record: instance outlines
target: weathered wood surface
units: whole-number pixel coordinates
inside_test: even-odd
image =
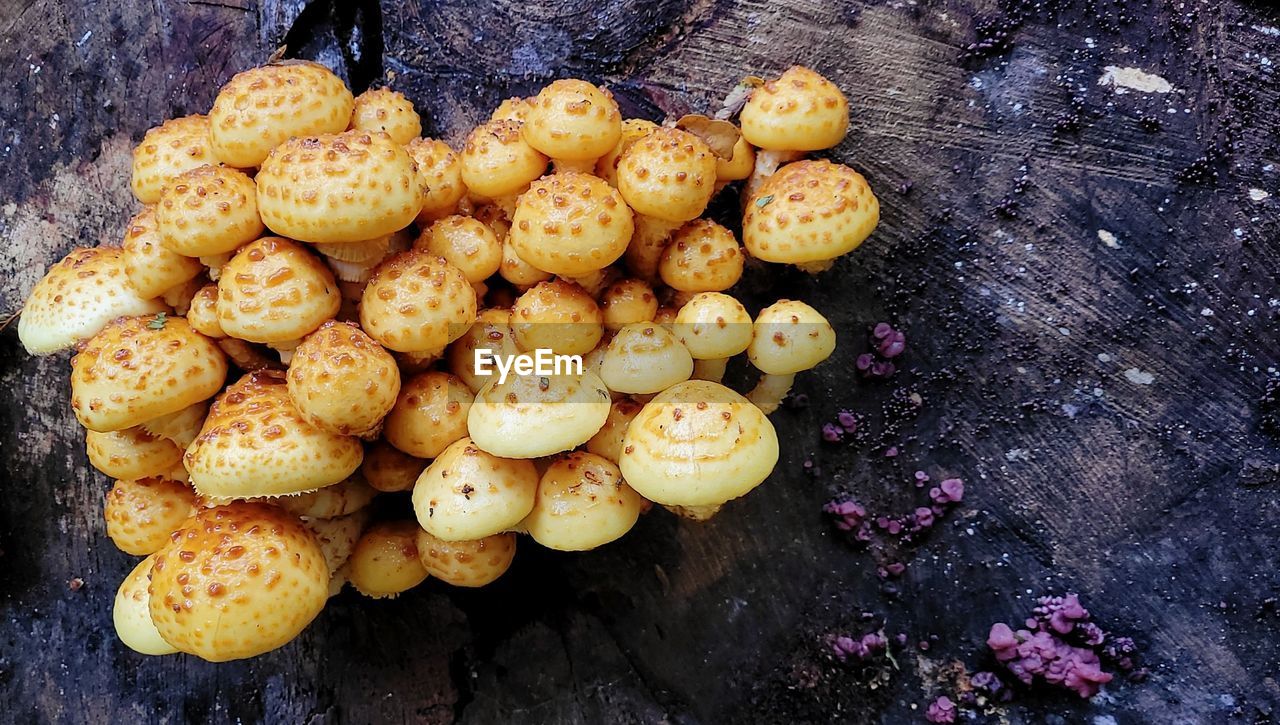
[[[0,721],[400,721],[528,722],[915,721],[935,691],[931,670],[954,659],[980,664],[988,624],[1018,619],[1043,590],[1078,590],[1105,625],[1137,636],[1154,676],[1144,685],[1113,684],[1105,698],[1025,697],[1005,714],[1014,721],[1191,722],[1264,720],[1280,704],[1276,553],[1280,545],[1277,441],[1261,431],[1264,387],[1280,362],[1280,213],[1280,17],[1263,2],[846,2],[749,0],[389,2],[234,0],[91,3],[0,1],[1,312],[13,312],[46,266],[75,244],[116,243],[134,204],[127,191],[128,151],[148,127],[168,116],[204,110],[227,75],[262,60],[287,37],[295,53],[337,65],[357,86],[388,77],[423,109],[429,131],[456,140],[502,98],[569,74],[607,82],[630,112],[655,117],[711,108],[740,76],[806,62],[845,87],[855,107],[853,132],[833,155],[866,173],[883,204],[883,225],[865,247],[816,281],[785,272],[752,288],[809,299],[839,325],[838,357],[798,383],[812,405],[775,416],[788,445],[774,479],[703,527],[651,514],[623,541],[587,555],[557,555],[525,546],[510,577],[485,592],[457,592],[432,584],[391,603],[341,595],[294,645],[250,662],[214,666],[187,658],[142,659],[119,645],[110,628],[110,599],[133,561],[110,546],[99,512],[107,481],[89,469],[67,400],[67,358],[28,359],[10,327],[0,339]],[[965,477],[971,500],[914,555],[895,601],[881,595],[871,559],[840,544],[823,523],[818,507],[840,486],[877,505],[907,505],[903,480],[918,468]],[[870,692],[820,660],[818,638],[869,608],[917,638],[939,635],[929,651],[908,654],[888,686]],[[902,454],[819,444],[817,426],[844,406],[879,416],[892,388],[921,394],[922,410],[875,434]],[[910,335],[909,368],[889,387],[854,382],[850,367],[871,322],[890,318]],[[1119,93],[1098,84],[1106,66],[1137,67],[1169,80],[1172,93]],[[800,472],[811,455],[824,474]]]

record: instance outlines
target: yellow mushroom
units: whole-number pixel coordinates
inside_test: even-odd
[[[183,449],[167,438],[151,434],[139,426],[111,432],[86,431],[86,448],[90,463],[101,472],[113,478],[133,480],[154,476],[167,476],[181,470],[181,477],[186,478],[182,466]]]
[[[630,145],[622,155],[617,166],[618,189],[629,206],[639,214],[675,222],[685,222],[698,217],[705,209],[715,191],[716,175],[716,156],[702,139],[678,128],[661,127],[651,131]]]
[[[130,282],[139,295],[144,298],[153,298],[189,283],[203,273],[204,267],[198,260],[172,251],[164,244],[158,227],[154,207],[146,207],[129,221],[121,247],[123,263]]]
[[[395,403],[401,385],[400,372],[393,357],[354,323],[331,321],[306,337],[292,355],[287,374],[287,385],[290,398],[303,418],[314,425],[338,434],[363,436],[376,431]]]
[[[360,319],[363,330],[385,347],[400,352],[440,355],[449,343],[463,335],[476,319],[477,296],[463,273],[440,257],[418,250],[410,250],[392,256],[376,267],[364,291],[360,308]]]
[[[600,377],[610,391],[632,394],[648,394],[657,393],[689,378],[693,370],[693,360],[689,352],[673,333],[657,323],[632,323],[618,331],[611,341],[602,361]]]
[[[117,637],[129,648],[141,654],[152,656],[174,654],[180,651],[165,641],[156,628],[151,618],[149,603],[149,578],[155,556],[148,556],[137,564],[121,584],[114,600],[112,616]]]
[[[743,273],[745,256],[730,230],[710,220],[696,219],[682,226],[671,238],[660,259],[659,274],[663,282],[674,289],[683,292],[716,292],[728,289],[738,282]]]
[[[624,436],[631,421],[640,413],[643,405],[630,398],[624,397],[614,402],[604,425],[586,444],[586,450],[616,464],[621,456]]]
[[[407,379],[384,423],[383,434],[387,442],[409,455],[425,459],[436,458],[451,444],[467,435],[467,419],[474,397],[469,388],[457,377],[440,371],[430,370]]]
[[[446,353],[446,360],[449,371],[461,379],[473,393],[478,392],[494,373],[490,371],[478,371],[476,367],[476,350],[490,350],[493,358],[509,358],[521,352],[510,324],[511,310],[502,308],[492,308],[480,311],[475,322],[467,333],[451,343]]]
[[[336,281],[328,267],[302,245],[279,237],[264,237],[242,248],[227,265],[219,281],[216,305],[220,326],[226,334],[248,342],[264,343],[284,351],[292,351],[302,339],[337,314],[341,301]]]
[[[561,279],[536,284],[520,296],[511,311],[510,323],[517,345],[524,351],[546,349],[563,355],[582,355],[592,350],[600,340],[604,331],[602,313],[594,299],[578,285]]]
[[[791,388],[796,373],[811,369],[829,357],[836,347],[835,332],[825,317],[804,302],[781,300],[761,311],[754,324],[752,341],[747,349],[748,358],[764,375],[747,397],[764,412],[769,414],[776,409]]]
[[[843,93],[825,77],[803,66],[793,66],[776,79],[755,88],[741,111],[740,121],[743,138],[761,150],[756,154],[755,167],[743,195],[744,201],[754,198],[761,183],[775,172],[781,164],[797,159],[806,152],[830,148],[839,144],[847,131],[849,119],[849,104]]]
[[[121,551],[135,555],[149,555],[159,550],[167,544],[171,533],[185,521],[197,505],[196,495],[187,484],[162,477],[151,477],[134,480],[117,480],[105,497],[104,515],[107,534]]]
[[[511,529],[527,516],[533,506],[538,484],[538,474],[533,463],[527,460],[502,458],[485,452],[469,438],[463,438],[450,445],[420,476],[413,490],[412,499],[419,525],[433,536],[446,541],[467,541],[480,539]]]
[[[530,101],[521,129],[524,137],[530,145],[555,161],[558,171],[589,171],[594,168],[595,160],[606,154],[616,146],[622,134],[621,116],[617,103],[609,92],[586,81],[575,79],[560,79],[546,86]]]
[[[293,496],[282,496],[272,502],[289,512],[306,519],[329,519],[346,516],[362,510],[370,504],[379,491],[373,488],[358,474],[353,474],[339,483]]]
[[[263,220],[259,213],[255,181],[240,171],[226,167],[205,165],[186,171],[172,179],[164,188],[155,208],[155,223],[162,242],[172,252],[190,257],[203,257],[231,252],[259,237],[264,231]]]
[[[376,522],[360,536],[347,562],[346,568],[348,579],[354,588],[363,595],[376,599],[393,598],[419,584],[429,576],[420,559],[417,548],[417,533],[420,529],[410,520]]]
[[[541,476],[533,509],[525,519],[523,527],[540,544],[549,548],[566,551],[578,551],[592,549],[618,539],[629,531],[637,521],[643,504],[641,497],[625,482],[617,466],[602,456],[587,452],[577,451],[558,456]]]
[[[218,162],[214,155],[210,135],[210,124],[208,118],[202,115],[192,115],[164,121],[160,126],[148,130],[139,144],[132,150],[131,189],[135,198],[143,204],[152,205],[159,201],[163,188],[175,177],[184,172],[197,167]]]
[[[625,252],[633,232],[632,212],[617,191],[598,178],[583,173],[569,172],[550,175],[533,182],[528,191],[521,195],[517,203],[509,236],[515,252],[519,257],[538,269],[554,274],[570,277],[582,276],[610,265]]]
[[[641,279],[627,278],[613,283],[602,294],[600,304],[604,326],[608,331],[615,332],[628,324],[652,321],[658,309],[658,299],[652,287]]]
[[[383,87],[378,89],[371,88],[355,97],[349,128],[353,130],[386,133],[396,144],[405,145],[418,138],[422,132],[421,118],[410,101],[401,93]]]
[[[704,292],[696,295],[676,312],[673,331],[695,360],[692,378],[720,382],[724,374],[728,359],[747,350],[753,338],[754,330],[752,318],[743,305],[731,296],[717,292]]]
[[[422,207],[417,218],[418,225],[425,226],[436,219],[454,213],[467,190],[462,178],[462,165],[459,157],[444,141],[418,138],[408,142],[405,149],[416,164],[424,189]]]
[[[598,159],[594,168],[595,175],[603,179],[613,187],[617,189],[617,168],[622,155],[633,143],[659,127],[656,123],[646,119],[624,119],[621,124],[621,135],[618,142],[613,149]]]
[[[481,587],[493,582],[508,570],[514,557],[517,543],[515,533],[508,532],[493,534],[477,540],[463,541],[445,541],[420,528],[417,532],[417,549],[421,563],[431,576],[454,586],[474,588]]]
[[[494,455],[510,458],[538,458],[571,449],[586,442],[602,427],[609,414],[611,398],[608,390],[598,376],[584,368],[583,375],[554,375],[548,376],[509,374],[504,382],[494,378],[478,393],[468,415],[468,429],[476,447]]]
[[[461,178],[470,192],[493,201],[509,216],[514,208],[515,197],[523,192],[547,170],[548,158],[528,144],[522,135],[520,123],[509,120],[499,120],[485,123],[475,128],[466,139],[461,156]]]
[[[395,492],[411,490],[420,475],[429,462],[403,452],[383,440],[379,440],[366,449],[360,472],[367,483],[379,492]]]
[[[438,220],[425,229],[414,243],[413,247],[444,259],[463,273],[469,283],[474,284],[482,282],[498,272],[503,256],[502,245],[491,228],[477,219],[456,215],[452,215]]]

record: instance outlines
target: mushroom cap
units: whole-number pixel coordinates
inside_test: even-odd
[[[429,462],[403,452],[383,440],[379,440],[366,449],[360,472],[369,485],[380,492],[395,492],[411,490],[422,472]]]
[[[625,483],[618,467],[604,457],[588,452],[575,451],[559,456],[546,470],[541,477],[534,506],[522,525],[538,543],[548,548],[565,551],[578,551],[592,549],[620,538],[632,528],[638,519],[643,503],[641,497]]]
[[[479,539],[508,530],[517,525],[532,509],[538,485],[538,473],[533,463],[527,460],[502,458],[485,452],[469,438],[462,438],[451,445],[421,474],[413,490],[412,499],[418,522],[428,533],[447,541],[466,541]]]
[[[328,598],[329,570],[316,537],[291,514],[266,503],[236,502],[201,510],[171,535],[169,543],[156,556],[149,588],[151,618],[162,637],[181,651],[215,662],[251,657],[280,647],[296,637],[320,612]]]
[[[468,416],[468,429],[477,447],[494,455],[510,458],[536,458],[571,449],[586,442],[602,427],[609,414],[611,397],[607,388],[597,375],[585,369],[581,376],[552,375],[546,376],[510,374],[501,384],[495,376],[478,394]]]
[[[151,476],[167,475],[181,468],[183,451],[172,440],[151,434],[139,426],[111,432],[86,431],[86,448],[90,464],[110,477],[124,479],[139,479]]]
[[[643,405],[629,398],[624,397],[614,402],[604,425],[586,444],[586,450],[616,464],[620,457],[623,447],[623,439],[630,422],[642,411]]]
[[[730,230],[710,220],[695,219],[677,230],[664,250],[659,263],[659,273],[663,282],[676,290],[695,293],[720,291],[730,288],[740,280],[744,268],[745,256]]]
[[[508,570],[514,558],[518,538],[514,532],[497,533],[477,540],[463,541],[445,541],[419,528],[417,532],[417,547],[420,561],[430,575],[450,585],[470,588],[481,587],[493,582]]]
[[[400,390],[401,378],[395,359],[354,323],[329,320],[324,323],[295,349],[288,368],[287,379],[289,396],[304,419],[320,428],[346,435],[362,435],[374,430],[391,409]]]
[[[713,360],[731,357],[745,351],[751,343],[754,333],[753,320],[743,305],[733,297],[719,292],[705,292],[696,295],[683,306],[676,315],[673,331],[696,360]]]
[[[321,64],[302,61],[290,61],[254,68],[237,74],[219,91],[209,115],[211,144],[215,154],[224,163],[241,169],[261,166],[271,150],[292,137],[341,132],[348,127],[354,106],[353,96],[342,80]]]
[[[163,639],[152,621],[149,606],[149,577],[154,560],[154,556],[149,556],[138,563],[121,584],[114,600],[112,616],[117,637],[130,649],[145,655],[160,655],[173,654],[179,651]]]
[[[756,368],[767,374],[774,375],[792,374],[811,369],[829,357],[836,347],[836,334],[826,318],[809,305],[799,301],[781,300],[761,311],[754,324],[753,339],[747,350],[748,358]]]
[[[418,526],[410,520],[376,522],[364,532],[356,544],[347,562],[347,575],[350,582],[361,594],[374,598],[393,598],[424,581],[429,575],[420,560],[417,547]]]
[[[539,283],[522,294],[517,300],[511,311],[510,322],[517,346],[526,351],[548,349],[562,355],[583,355],[595,348],[604,333],[602,313],[595,300],[577,284],[561,279]]]
[[[242,248],[224,267],[219,280],[216,307],[221,327],[226,334],[249,342],[262,343],[279,343],[299,340],[336,315],[341,305],[341,295],[331,270],[317,257],[300,244],[280,237],[264,237]]]
[[[632,278],[624,278],[613,283],[603,292],[600,304],[604,326],[608,330],[614,332],[629,324],[652,321],[658,309],[658,299],[651,285],[641,280]]]
[[[139,425],[157,417],[178,411],[212,396],[223,386],[227,371],[226,357],[213,341],[194,331],[184,319],[159,313],[153,316],[124,317],[113,321],[87,342],[72,360],[71,388],[73,410],[81,424],[90,430],[109,432]]]
[[[282,496],[272,502],[294,515],[312,519],[330,519],[349,515],[365,508],[374,498],[378,492],[374,489],[359,475],[353,475],[336,484],[293,496]]]
[[[467,137],[461,156],[461,177],[468,190],[483,197],[493,199],[519,193],[546,171],[548,158],[528,144],[522,135],[519,122],[508,120],[488,121],[476,127]]]
[[[300,522],[314,534],[320,546],[330,573],[331,585],[339,571],[351,556],[368,520],[368,512],[364,508],[349,514],[330,518],[303,518]],[[335,593],[331,586],[331,595]]]
[[[156,226],[163,244],[172,252],[190,257],[210,256],[231,252],[262,235],[265,227],[259,214],[256,182],[240,171],[229,167],[205,165],[188,170],[173,178],[163,191],[155,209]]]
[[[526,288],[543,281],[551,279],[553,275],[536,268],[517,254],[508,234],[503,240],[503,256],[499,271],[501,277],[519,289]]]
[[[169,541],[169,535],[181,525],[198,505],[196,495],[186,484],[163,477],[152,477],[135,480],[117,480],[105,498],[104,515],[106,532],[119,549],[128,554],[145,556],[158,551]]]
[[[424,190],[422,205],[417,220],[421,226],[437,218],[453,213],[467,191],[462,179],[460,158],[445,142],[434,139],[416,138],[407,143],[406,150],[417,166]]]
[[[765,481],[780,457],[776,432],[766,416],[746,398],[719,384],[707,381],[691,380],[671,387],[653,398],[631,422],[624,437],[619,467],[626,481],[643,497],[663,505],[696,506],[720,504],[743,495]]]
[[[213,339],[221,339],[228,336],[221,326],[217,311],[218,291],[218,285],[214,283],[205,285],[197,292],[190,303],[186,318],[193,329]]]
[[[123,262],[129,281],[140,297],[147,298],[156,297],[197,277],[205,270],[199,260],[173,252],[163,243],[156,219],[154,207],[146,207],[131,219],[127,226],[121,249]]]
[[[424,183],[409,152],[381,132],[349,131],[343,133],[293,138],[272,150],[256,176],[258,207],[265,225],[278,235],[313,243],[357,242],[391,234],[414,222],[423,205]]]
[[[617,166],[618,189],[626,202],[636,213],[671,221],[688,221],[702,214],[715,191],[716,177],[716,157],[708,145],[694,134],[676,128],[662,127],[653,130],[633,143],[622,155]]]
[[[317,489],[340,482],[352,474],[360,465],[363,453],[361,444],[357,439],[328,432],[307,422],[289,399],[284,374],[277,371],[263,370],[247,374],[229,387],[216,399],[198,437],[187,449],[185,462],[197,491],[205,496],[218,499],[284,495]]]
[[[617,189],[617,168],[622,155],[633,143],[660,126],[656,123],[646,119],[624,119],[621,124],[621,135],[617,144],[611,150],[596,161],[595,170],[595,175],[605,180],[611,186]]]
[[[482,282],[497,273],[502,261],[502,244],[489,226],[474,218],[457,215],[451,215],[438,220],[425,230],[414,243],[414,247],[444,259],[462,272],[470,284]]]
[[[824,160],[802,160],[784,166],[765,181],[757,195],[747,204],[743,219],[743,241],[749,255],[764,261],[795,264],[830,260],[855,249],[872,233],[879,221],[879,204],[866,181],[860,174],[847,167]]]
[[[398,352],[442,352],[448,344],[465,333],[476,319],[477,303],[476,293],[462,272],[441,258],[423,251],[409,250],[386,259],[375,268],[364,291],[360,307],[360,320],[362,328],[383,346]]]
[[[504,99],[492,113],[489,117],[489,121],[510,120],[523,123],[531,104],[532,98],[515,96]]]
[[[467,418],[474,396],[460,378],[443,372],[431,370],[416,375],[405,382],[384,424],[383,435],[387,442],[404,452],[419,458],[429,459],[437,457],[451,444],[467,435]]]
[[[769,81],[754,90],[741,112],[740,119],[742,134],[752,144],[762,149],[782,151],[814,151],[837,146],[845,135],[849,121],[849,104],[843,93],[831,82],[816,72],[801,66],[792,66],[776,80]]]
[[[561,78],[543,88],[531,102],[526,112],[522,130],[525,138],[530,145],[552,158],[574,161],[584,161],[598,158],[613,149],[621,136],[621,116],[617,103],[609,92],[583,80]]]
[[[466,333],[450,344],[446,354],[446,360],[449,371],[459,377],[473,393],[478,392],[495,373],[478,374],[475,365],[475,353],[479,348],[493,351],[495,357],[508,357],[520,354],[510,322],[511,310],[504,308],[489,308],[479,312],[476,321]]]
[[[616,333],[605,352],[600,371],[600,378],[611,391],[633,394],[646,394],[657,393],[689,378],[693,371],[693,359],[689,352],[670,330],[653,322],[628,324]]]
[[[396,144],[405,145],[422,135],[421,119],[413,105],[402,93],[383,87],[369,89],[354,98],[354,105],[350,123],[350,130],[386,133]]]
[[[163,188],[175,177],[187,170],[203,165],[218,163],[212,148],[209,119],[202,115],[191,115],[165,121],[160,126],[149,129],[139,144],[132,150],[131,189],[134,195],[141,203],[150,205],[158,202]]]
[[[612,264],[625,252],[634,230],[631,211],[618,192],[599,178],[584,173],[569,172],[549,175],[533,182],[517,202],[509,237],[516,253],[531,265],[546,272],[569,277],[582,276]]]
[[[37,282],[24,304],[18,323],[18,335],[25,349],[33,355],[50,354],[73,346],[94,336],[110,321],[122,316],[144,315],[168,310],[162,300],[143,298],[129,282],[122,250],[115,248],[74,248],[67,256],[50,267],[43,278]]]
[[[754,169],[756,153],[755,149],[745,137],[739,136],[732,150],[732,155],[729,159],[717,158],[716,163],[717,182],[729,182],[748,178]]]

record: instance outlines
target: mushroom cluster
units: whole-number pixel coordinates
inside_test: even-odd
[[[294,639],[346,583],[369,598],[393,597],[431,577],[462,588],[488,585],[510,567],[520,533],[553,550],[586,551],[623,537],[655,503],[689,520],[705,520],[764,481],[777,463],[780,442],[769,419],[795,378],[833,354],[836,333],[821,313],[801,301],[779,300],[753,314],[730,292],[749,265],[784,262],[816,274],[859,245],[878,223],[878,205],[863,176],[844,166],[802,156],[839,144],[848,126],[848,102],[834,84],[807,68],[793,67],[774,80],[747,83],[740,123],[694,115],[665,123],[625,118],[610,91],[583,80],[558,80],[531,98],[509,98],[457,148],[422,135],[422,119],[406,97],[383,87],[355,96],[332,71],[316,63],[284,60],[239,73],[221,89],[209,113],[170,120],[148,131],[134,151],[131,188],[141,207],[126,224],[122,244],[74,249],[35,285],[20,316],[19,339],[33,355],[71,349],[71,408],[86,432],[88,460],[115,481],[105,501],[106,532],[122,551],[144,558],[118,589],[114,618],[119,639],[141,654],[187,653],[213,662],[255,656]],[[735,181],[743,188],[742,244],[731,229],[704,216],[713,197]],[[745,396],[721,384],[729,360],[744,353],[760,380]],[[509,364],[544,352],[577,364],[547,372]]]

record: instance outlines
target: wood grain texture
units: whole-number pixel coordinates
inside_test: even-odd
[[[628,113],[657,118],[713,108],[739,77],[809,63],[846,89],[855,109],[851,135],[832,155],[865,173],[882,200],[882,226],[864,247],[815,280],[790,271],[752,274],[743,291],[752,300],[796,296],[827,312],[841,334],[838,356],[797,384],[812,404],[774,416],[787,446],[772,480],[704,526],[653,513],[623,541],[584,555],[558,555],[523,543],[512,573],[488,590],[461,593],[433,583],[390,603],[342,594],[295,644],[250,662],[214,666],[188,658],[141,659],[117,643],[110,627],[110,599],[132,562],[106,539],[99,507],[109,482],[89,468],[67,399],[67,357],[27,358],[10,327],[0,338],[0,721],[613,722],[913,722],[936,693],[937,667],[958,659],[979,666],[988,625],[1021,618],[1041,591],[1077,590],[1106,627],[1136,635],[1154,675],[1145,685],[1116,684],[1094,702],[1029,695],[1001,714],[1012,722],[1213,722],[1265,720],[1280,708],[1280,621],[1265,601],[1280,594],[1273,553],[1280,547],[1280,448],[1259,429],[1262,392],[1280,364],[1280,16],[1263,4],[1176,1],[836,3],[808,0],[368,2],[240,0],[0,3],[0,157],[4,162],[0,257],[0,311],[14,311],[46,266],[77,244],[116,243],[135,205],[128,192],[128,152],[151,124],[208,107],[220,83],[289,40],[293,53],[329,62],[356,85],[389,81],[422,109],[428,131],[456,142],[501,99],[566,75],[608,83]],[[895,598],[883,596],[871,557],[842,545],[823,522],[819,506],[840,489],[876,506],[902,509],[916,494],[902,483],[918,468],[966,478],[967,504],[915,552]],[[821,635],[845,627],[865,608],[917,639],[938,635],[928,652],[909,652],[887,686],[873,690],[819,657]],[[890,386],[857,382],[851,368],[869,325],[887,318],[908,332],[907,367]],[[872,439],[860,448],[821,445],[817,428],[844,407],[868,414]],[[1107,66],[1137,67],[1169,80],[1173,93],[1118,92],[1098,83]],[[904,411],[898,401],[914,391],[923,405]],[[801,473],[811,457],[823,475]]]

